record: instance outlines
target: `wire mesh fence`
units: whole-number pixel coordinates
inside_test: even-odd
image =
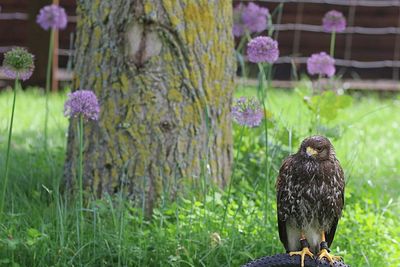
[[[329,34],[323,31],[322,18],[327,11],[334,9],[343,13],[347,20],[347,26],[345,31],[337,34],[335,57],[338,72],[343,78],[352,79],[370,79],[377,80],[383,79],[397,81],[399,77],[400,61],[400,1],[362,1],[358,0],[318,1],[312,0],[290,1],[267,0],[269,1],[251,1],[270,9],[271,13],[279,5],[283,6],[282,18],[273,18],[274,30],[279,32],[277,39],[280,45],[281,55],[276,65],[275,79],[289,80],[293,64],[297,65],[299,73],[304,73],[306,60],[311,54],[329,50]],[[246,3],[250,1],[234,1],[234,6],[240,3]],[[391,82],[387,81],[385,86]]]
[[[329,34],[325,33],[321,25],[321,20],[325,12],[334,9],[341,11],[347,17],[347,29],[342,33],[338,34],[335,54],[338,73],[347,79],[387,80],[384,86],[388,85],[390,80],[394,82],[400,78],[400,0],[335,0],[318,1],[314,0],[270,0],[266,1],[233,1],[234,6],[240,3],[254,2],[272,10],[283,3],[282,17],[276,19],[273,26],[277,33],[277,39],[280,45],[281,55],[277,63],[274,79],[282,80],[290,80],[293,63],[297,64],[299,73],[305,73],[305,64],[307,57],[314,53],[328,50],[329,42]],[[12,1],[0,1],[2,9],[0,13],[0,32],[4,36],[0,40],[0,54],[7,51],[14,45],[6,38],[16,35],[10,33],[10,28],[14,32],[19,33],[17,45],[29,46],[27,40],[32,32],[25,29],[28,21],[32,21],[33,12],[28,11],[29,1],[19,1],[18,5]],[[60,35],[60,43],[55,53],[60,58],[58,67],[55,71],[55,79],[68,80],[72,79],[71,66],[71,58],[73,54],[73,37],[70,33],[74,31],[77,19],[74,12],[69,12],[69,31]],[[75,6],[74,1],[64,0],[61,5],[68,3],[69,10],[73,10]],[[48,40],[42,40],[44,48]]]

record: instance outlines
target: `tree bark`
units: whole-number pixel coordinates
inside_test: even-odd
[[[185,179],[195,183],[205,178],[221,186],[225,185],[229,179],[232,161],[232,143],[230,105],[232,96],[235,65],[232,31],[232,7],[230,1],[208,0],[125,0],[113,1],[81,0],[78,4],[77,38],[75,60],[75,88],[92,89],[98,97],[101,106],[100,121],[85,124],[84,141],[84,181],[86,189],[98,197],[122,191],[150,213],[161,195],[175,197]],[[71,120],[68,135],[67,157],[65,165],[66,184],[72,189],[76,175],[77,146],[75,121]]]

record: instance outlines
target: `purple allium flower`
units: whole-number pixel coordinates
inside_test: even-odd
[[[18,72],[12,69],[13,68],[3,67],[3,73],[9,78],[15,80],[18,76],[18,80],[19,79],[24,81],[30,78],[33,72],[33,68],[28,70]]]
[[[268,17],[270,16],[269,9],[261,7],[254,3],[250,2],[246,7],[241,3],[234,8],[233,13],[234,18],[233,33],[236,37],[242,36],[247,29],[250,33],[257,32],[261,32],[268,28]]]
[[[233,34],[235,37],[239,37],[243,35],[244,33],[244,27],[242,19],[242,15],[244,7],[244,6],[241,2],[240,4],[235,7],[234,6],[233,13]]]
[[[13,79],[20,79],[25,81],[30,78],[33,72],[34,68],[34,56],[25,49],[24,48],[16,47],[9,51],[4,54],[3,67],[3,72],[8,78]]]
[[[321,52],[311,55],[312,56],[307,59],[307,70],[309,74],[314,75],[314,74],[325,75],[329,77],[332,77],[335,73],[335,65],[334,67],[335,62],[334,58],[333,58],[326,53],[325,52]]]
[[[254,3],[250,2],[244,10],[242,14],[242,18],[244,25],[248,28],[250,32],[260,32],[266,29],[267,29],[268,23],[268,18],[270,15],[269,10],[266,8],[261,7]]]
[[[241,98],[236,99],[234,104],[232,108],[232,114],[233,118],[239,125],[251,127],[255,127],[261,124],[264,114],[262,109],[261,109],[259,101],[254,98],[239,97]]]
[[[247,46],[247,53],[249,61],[255,63],[265,62],[272,63],[276,61],[278,59],[279,55],[278,42],[269,37],[265,36],[260,36],[250,40],[250,41]]]
[[[64,115],[67,117],[79,117],[81,114],[86,121],[91,120],[98,120],[99,116],[100,109],[98,101],[96,95],[92,91],[88,90],[78,90],[74,92],[69,94],[68,93],[68,98],[64,106]]]
[[[44,30],[47,30],[51,28],[56,29],[62,29],[66,28],[67,24],[67,16],[65,10],[61,7],[55,4],[51,4],[53,5],[47,5],[42,8],[37,16],[36,21]]]
[[[342,13],[340,12],[335,10],[331,10],[325,14],[322,21],[323,23],[323,28],[325,32],[342,32],[345,30],[346,26],[346,20]]]

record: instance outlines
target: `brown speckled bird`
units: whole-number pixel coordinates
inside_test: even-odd
[[[332,264],[341,258],[329,254],[329,247],[333,241],[338,221],[341,215],[344,203],[344,174],[339,162],[336,157],[333,146],[327,138],[322,136],[312,136],[302,141],[299,151],[285,159],[280,169],[276,184],[278,224],[280,239],[289,255],[301,255],[301,266],[304,266],[304,259],[306,255],[313,257],[317,252],[319,259],[325,258]]]

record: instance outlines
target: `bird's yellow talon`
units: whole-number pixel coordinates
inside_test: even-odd
[[[322,249],[318,255],[318,259],[320,260],[325,257],[329,262],[331,266],[332,265],[333,265],[335,261],[341,261],[342,258],[339,256],[335,256],[330,254],[326,249]]]
[[[301,257],[301,267],[305,267],[304,266],[305,255],[307,255],[311,257],[312,258],[314,257],[313,253],[310,251],[308,247],[305,247],[301,250],[303,251],[289,252],[290,257],[291,256],[296,255],[300,255]]]

